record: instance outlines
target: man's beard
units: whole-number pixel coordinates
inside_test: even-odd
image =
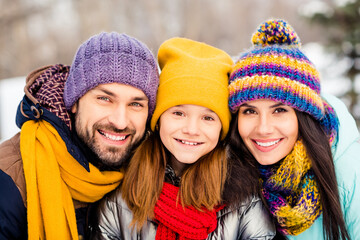
[[[125,133],[129,135],[128,138],[133,138],[137,130],[126,128],[121,130],[116,128],[112,125],[106,125],[95,123],[92,127],[92,133],[88,130],[86,128],[82,128],[81,121],[77,115],[75,126],[76,132],[79,137],[83,142],[96,156],[96,158],[92,158],[86,159],[91,163],[97,167],[101,170],[113,170],[118,171],[121,167],[125,167],[131,157],[134,150],[136,149],[143,139],[145,134],[143,134],[137,139],[127,139],[131,141],[126,147],[117,147],[113,146],[107,147],[103,146],[95,137],[95,132],[99,129],[107,130],[111,131],[115,133]]]

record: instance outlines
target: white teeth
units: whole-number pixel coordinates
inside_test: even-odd
[[[273,145],[279,142],[280,140],[280,139],[275,141],[269,142],[257,142],[256,140],[256,144],[263,147],[268,147]]]
[[[180,140],[183,144],[194,146],[199,144],[200,143],[191,142]]]
[[[116,141],[121,141],[125,139],[127,137],[125,136],[117,136],[111,135],[107,133],[101,132],[105,137],[111,140]]]

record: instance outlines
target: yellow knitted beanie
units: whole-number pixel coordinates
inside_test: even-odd
[[[178,105],[190,104],[202,106],[210,109],[218,115],[222,124],[222,130],[221,139],[224,139],[229,129],[229,124],[231,116],[228,105],[228,80],[233,62],[230,56],[223,51],[207,44],[183,38],[173,38],[164,42],[160,47],[158,53],[158,61],[161,69],[159,85],[155,110],[151,120],[151,129],[154,130],[157,122],[162,113],[171,107]]]

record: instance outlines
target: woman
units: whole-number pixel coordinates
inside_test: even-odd
[[[229,55],[222,51],[206,44],[182,38],[174,38],[164,42],[159,48],[158,59],[161,70],[156,108],[151,120],[151,127],[154,132],[139,146],[129,164],[121,187],[101,202],[99,210],[99,225],[94,239],[271,239],[275,234],[275,229],[260,199],[251,195],[256,184],[241,185],[237,194],[232,194],[230,180],[242,182],[246,175],[239,177],[234,169],[238,169],[239,165],[232,164],[232,160],[227,161],[226,153],[223,141],[229,129],[230,115],[228,107],[228,74],[233,63]],[[227,172],[234,173],[227,179]]]
[[[343,105],[335,98],[323,99],[320,95],[319,74],[313,65],[300,49],[300,39],[288,23],[282,20],[270,20],[260,25],[252,38],[254,47],[240,56],[231,73],[229,87],[230,94],[229,105],[236,118],[232,127],[230,148],[237,151],[242,158],[256,166],[258,170],[264,202],[268,205],[270,212],[277,221],[278,231],[290,239],[355,239],[360,236],[360,188],[360,155],[359,134],[352,118]]]

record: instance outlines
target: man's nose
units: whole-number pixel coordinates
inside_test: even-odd
[[[113,111],[109,113],[109,117],[108,118],[109,122],[119,129],[124,129],[128,127],[129,123],[129,119],[128,112],[126,106],[121,105],[121,106],[116,107]]]

